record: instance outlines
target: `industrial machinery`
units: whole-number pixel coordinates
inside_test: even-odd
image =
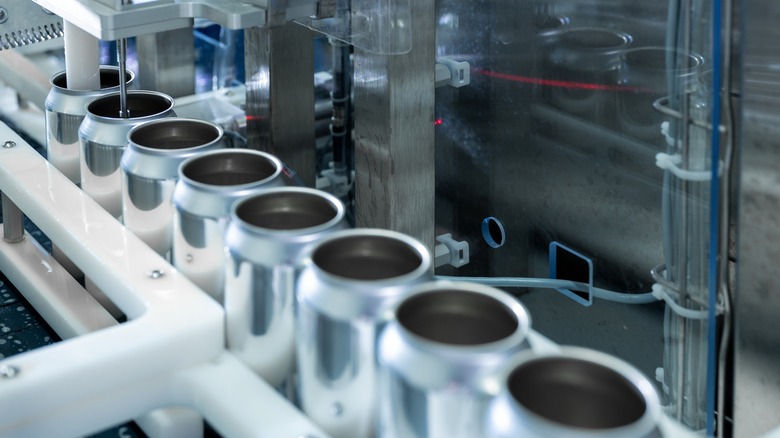
[[[599,386],[639,387],[640,422],[614,436],[764,436],[780,429],[780,340],[773,324],[780,306],[774,273],[778,241],[778,98],[776,4],[721,0],[671,0],[664,2],[537,0],[0,0],[0,179],[4,239],[0,244],[0,307],[0,436],[238,436],[301,437],[397,435],[447,436],[449,412],[471,409],[457,424],[463,436],[512,436],[517,424],[563,434],[514,406],[522,400],[545,405],[541,380],[570,363]],[[463,327],[509,323],[495,331],[520,339],[497,354],[508,390],[498,390],[459,345],[484,342],[438,312],[442,305],[465,312]],[[273,184],[309,187],[245,191],[253,162],[231,148],[257,149],[273,163]],[[442,374],[470,376],[466,394],[433,384]],[[297,215],[295,222],[268,218],[253,209],[280,208],[274,193]],[[495,392],[486,426],[463,419],[488,406],[474,387]],[[200,163],[177,141],[196,138],[209,155]],[[157,240],[154,221],[159,212],[178,228]],[[380,340],[393,351],[349,350],[367,339]],[[339,394],[361,394],[348,403],[323,395],[342,384]],[[105,199],[124,190],[135,209]],[[318,283],[292,301],[300,271],[300,281]],[[572,397],[561,402],[573,413],[589,401]],[[371,256],[353,256],[346,242],[360,242]],[[343,300],[344,291],[363,291],[361,305]],[[375,430],[372,417],[406,421]],[[398,284],[423,297],[401,302]],[[373,400],[384,386],[392,389],[397,399]],[[284,310],[283,318],[258,309],[259,303]],[[325,242],[313,255],[301,251],[313,240]],[[372,228],[358,238],[339,228]],[[137,156],[122,160],[127,137]],[[296,357],[321,364],[293,369]],[[180,154],[155,161],[154,156],[179,148]],[[219,270],[215,283],[195,280]],[[294,346],[292,326],[306,334]],[[434,362],[437,372],[412,365]],[[191,186],[174,185],[175,172]],[[241,292],[222,294],[223,283]],[[427,341],[456,344],[430,347]]]

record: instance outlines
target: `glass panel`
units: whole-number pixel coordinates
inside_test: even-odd
[[[586,307],[551,288],[511,288],[529,308],[535,329],[558,343],[585,346],[610,353],[630,362],[654,380],[668,415],[693,430],[704,432],[713,410],[708,406],[708,378],[713,372],[708,355],[708,307],[711,291],[710,235],[718,230],[717,213],[711,220],[711,175],[712,49],[712,2],[677,0],[662,2],[535,0],[521,2],[442,0],[437,1],[436,56],[470,64],[471,84],[461,88],[439,87],[436,94],[437,234],[449,232],[470,244],[472,262],[460,268],[440,267],[436,274],[504,279],[503,285],[523,283],[517,278],[548,278],[550,244],[556,242],[592,261],[594,305]],[[503,245],[493,245],[481,227],[487,217],[502,222]]]

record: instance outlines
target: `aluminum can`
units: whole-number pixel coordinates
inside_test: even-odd
[[[120,117],[120,94],[116,92],[94,99],[87,104],[87,114],[79,129],[81,181],[82,190],[115,217],[120,218],[122,211],[121,180],[120,161],[127,144],[127,135],[134,126],[153,120],[175,116],[173,98],[165,94],[153,91],[139,90],[128,90],[126,95],[129,118]]]
[[[335,233],[317,243],[306,257],[297,287],[297,356],[298,402],[305,413],[331,435],[348,438],[371,437],[376,431],[377,380],[376,339],[387,321],[388,310],[414,286],[432,280],[431,258],[426,248],[418,241],[402,233],[376,229],[353,229]]]
[[[80,126],[86,115],[86,106],[88,102],[96,98],[119,90],[119,68],[114,66],[100,66],[100,90],[72,90],[67,88],[67,77],[65,71],[58,72],[50,78],[51,88],[45,101],[46,147],[48,161],[77,185],[81,183],[80,170],[80,149],[78,133]],[[134,74],[129,70],[126,74],[126,83],[129,89],[134,86]]]
[[[229,256],[225,270],[225,304],[228,348],[250,367],[274,387],[288,389],[293,386],[290,378],[294,370],[295,335],[294,315],[295,285],[305,250],[316,242],[334,232],[346,228],[345,208],[337,198],[323,191],[301,187],[285,187],[271,189],[240,199],[233,205],[225,237],[225,243]]]
[[[185,159],[210,150],[223,149],[225,145],[223,128],[214,123],[200,119],[167,118],[148,122],[133,127],[128,134],[128,145],[123,154],[120,162],[122,181],[122,218],[125,226],[161,255],[168,254],[172,246],[173,208],[171,204],[174,188],[179,175],[178,170],[180,165]]]
[[[478,438],[484,436],[484,420],[491,397],[495,395],[493,388],[497,374],[505,363],[516,354],[531,347],[527,339],[530,328],[530,318],[524,306],[514,297],[498,289],[474,283],[437,281],[423,284],[415,288],[393,307],[391,320],[381,334],[379,340],[379,423],[377,435],[381,437],[436,438]]]
[[[226,257],[224,248],[225,231],[229,218],[232,204],[238,199],[271,188],[285,185],[282,172],[283,166],[279,158],[264,152],[246,149],[223,149],[202,153],[184,160],[179,167],[179,178],[175,185],[172,199],[173,209],[173,237],[171,259],[176,268],[221,304],[224,299],[224,280]]]
[[[502,369],[498,381],[501,390],[491,403],[486,420],[487,438],[507,438],[520,436],[534,438],[555,438],[560,437],[589,438],[606,437],[625,438],[660,437],[659,424],[661,413],[659,398],[653,384],[636,368],[616,357],[590,349],[575,347],[561,347],[560,351],[541,354],[526,352],[519,354]]]

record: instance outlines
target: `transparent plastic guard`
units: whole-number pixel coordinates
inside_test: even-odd
[[[332,18],[318,19],[312,17],[296,19],[298,23],[336,39],[372,53],[383,55],[394,55],[408,53],[412,48],[410,0],[336,0],[336,12]]]

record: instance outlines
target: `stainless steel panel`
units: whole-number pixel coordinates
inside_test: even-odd
[[[248,147],[268,152],[277,156],[300,176],[306,186],[313,187],[315,179],[314,106],[313,59],[313,38],[312,31],[293,22],[280,27],[247,29],[245,33],[245,53],[247,101],[246,111]]]
[[[773,1],[745,2],[744,19],[749,25],[744,27],[744,70],[741,160],[741,173],[739,191],[737,291],[735,295],[734,410],[734,436],[747,437],[759,436],[780,425],[777,409],[780,404],[780,333],[777,329],[777,319],[780,312],[780,283],[777,279],[777,262],[780,258],[780,227],[777,222],[780,205],[780,128],[777,121],[780,116],[780,73],[776,68],[780,52],[780,5]]]
[[[145,35],[141,35],[136,38],[136,44],[139,66],[138,79],[141,88],[163,92],[175,98],[193,94],[195,90],[194,43],[193,31],[191,27]]]
[[[356,188],[356,221],[359,226],[384,228],[402,232],[418,239],[431,250],[434,243],[434,70],[434,2],[430,0],[416,0],[411,2],[412,12],[412,51],[403,55],[383,56],[356,49],[354,57],[355,74],[354,81]]]

